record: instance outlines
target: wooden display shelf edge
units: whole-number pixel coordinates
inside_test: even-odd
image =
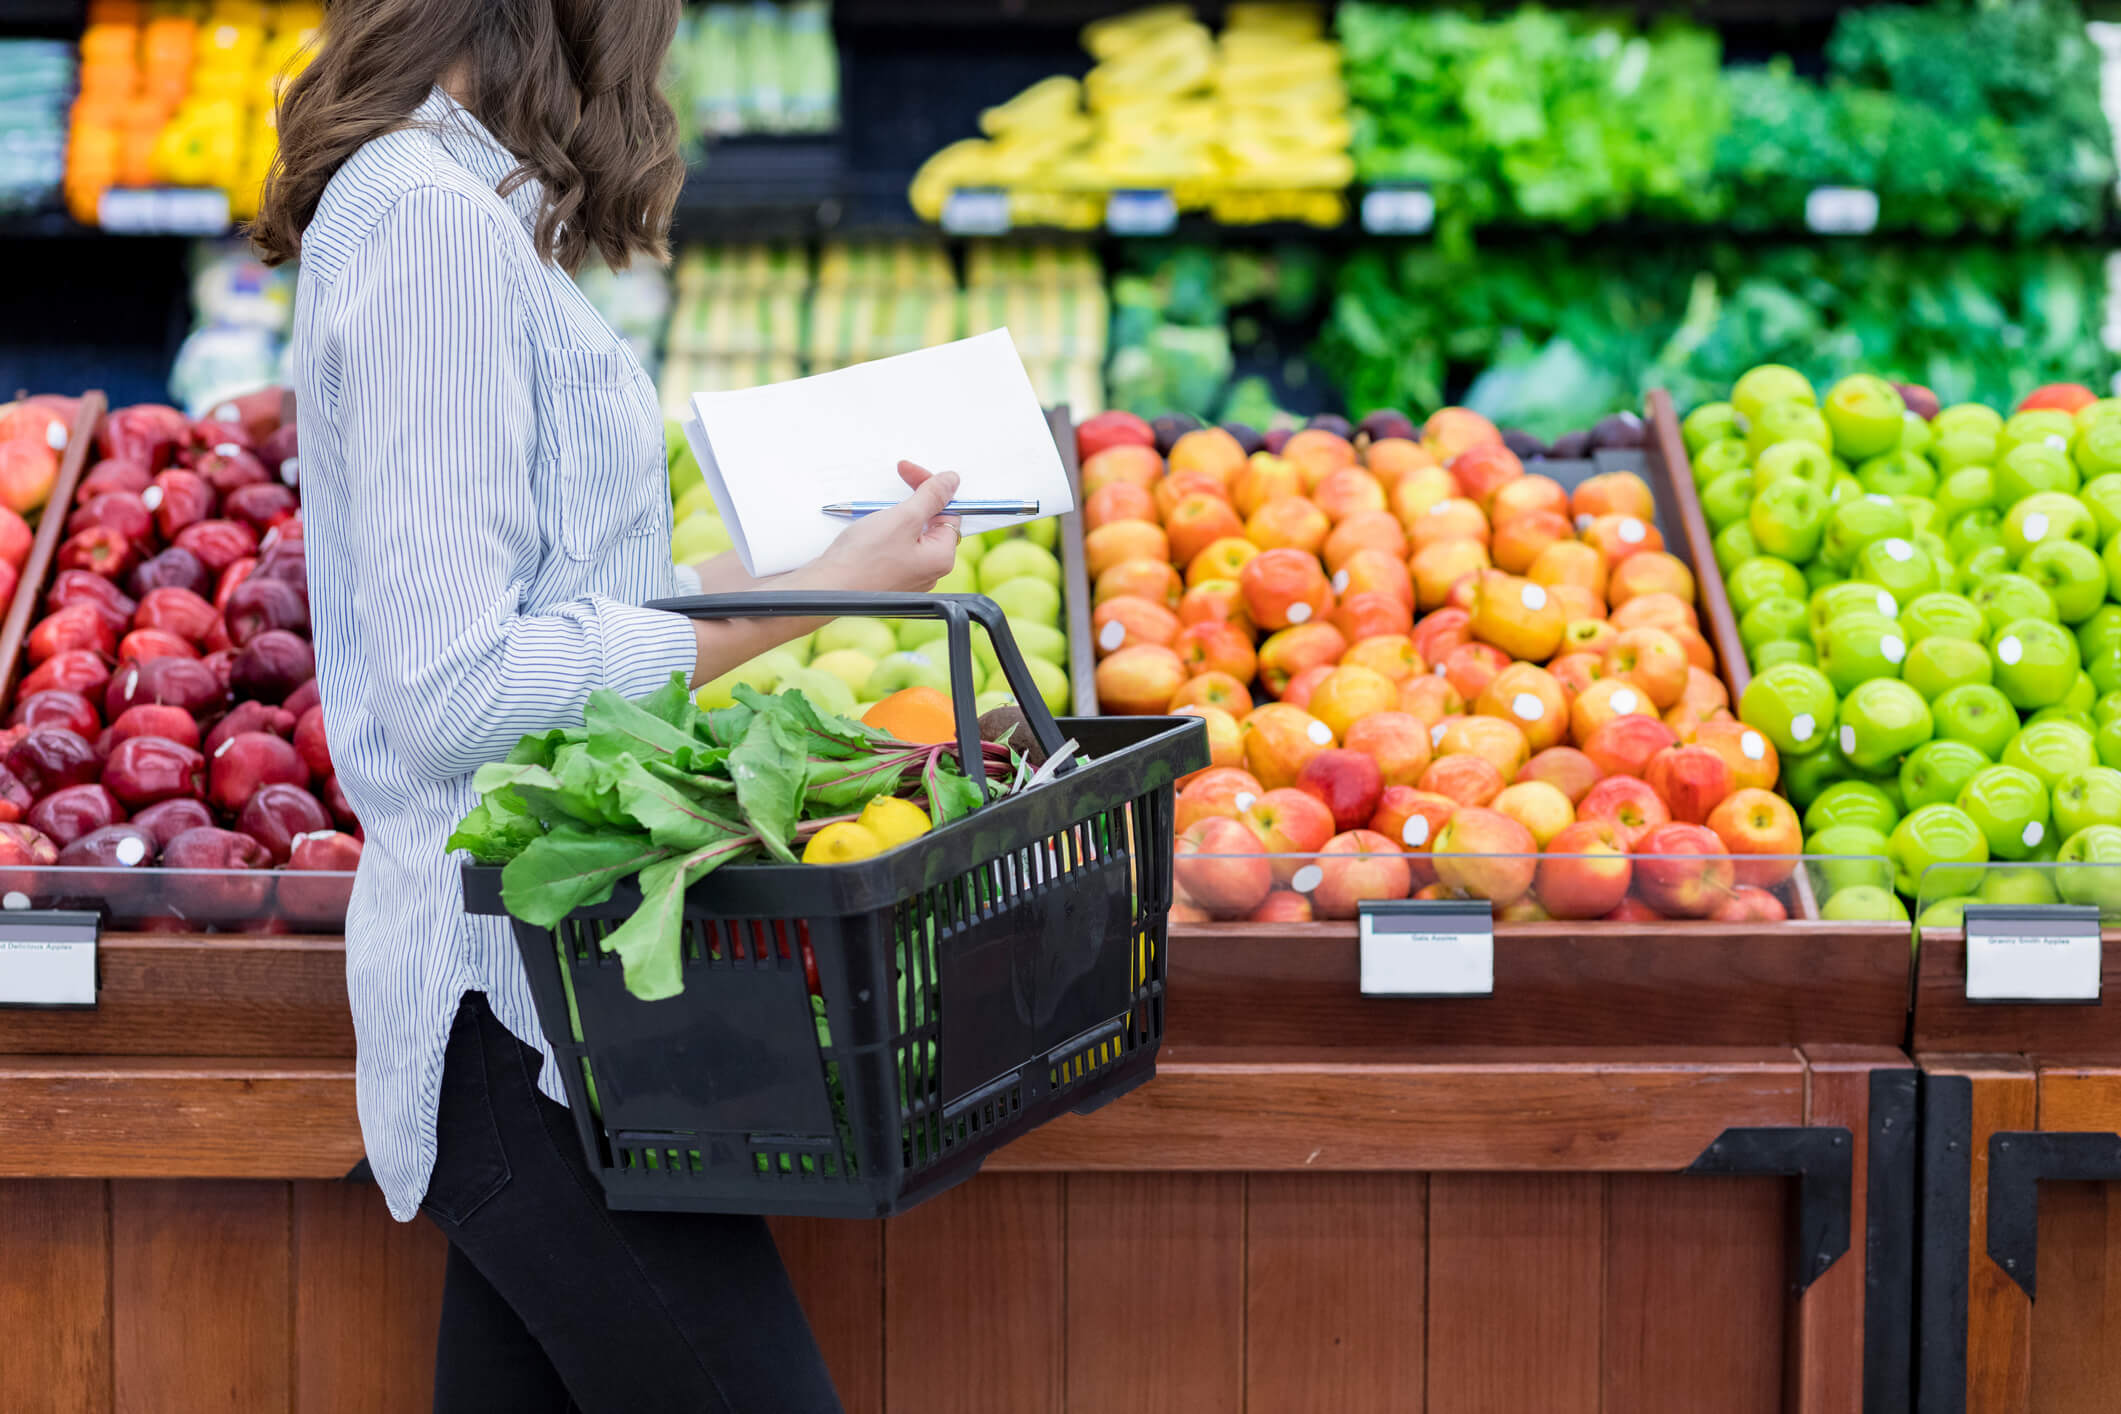
[[[0,624],[0,704],[8,704],[23,657],[24,642],[42,602],[77,487],[94,447],[94,434],[107,408],[104,393],[91,389],[81,396],[57,478],[45,507],[37,518],[37,528],[29,553],[19,573],[13,597]]]
[[[1916,955],[1911,1029],[1913,1050],[1933,1054],[2027,1054],[2045,1061],[2121,1061],[2121,928],[2107,927],[2102,936],[2102,1003],[2083,1005],[2014,1005],[1969,1002],[1966,998],[1966,950],[1963,932],[1955,929],[1924,928]]]

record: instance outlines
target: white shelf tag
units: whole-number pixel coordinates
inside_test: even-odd
[[[1008,192],[1001,188],[957,188],[947,197],[942,211],[940,223],[945,234],[966,236],[996,236],[1006,234],[1012,227]]]
[[[1807,194],[1805,216],[1807,228],[1814,233],[1832,235],[1864,235],[1876,230],[1879,213],[1879,199],[1875,191],[1863,188],[1827,186],[1815,188]]]
[[[1111,191],[1107,201],[1106,224],[1109,231],[1117,236],[1148,237],[1169,234],[1176,226],[1178,213],[1173,195],[1167,190],[1122,190]]]
[[[1358,910],[1361,994],[1376,997],[1487,997],[1494,992],[1494,942],[1492,912],[1487,903],[1397,900],[1362,902]]]
[[[232,225],[228,197],[223,190],[207,188],[111,188],[101,194],[98,204],[98,223],[104,230],[119,234],[197,236],[224,235]]]
[[[39,1007],[94,1007],[97,1002],[97,953],[101,921],[97,913],[17,910],[0,913],[0,1006]]]
[[[2099,909],[2066,905],[2016,906],[1968,905],[1963,916],[1967,956],[1966,999],[1971,1002],[2097,1004],[2101,999],[2102,947]]]
[[[1435,203],[1432,193],[1425,186],[1384,186],[1365,191],[1360,208],[1360,222],[1365,233],[1380,235],[1425,235],[1434,227]]]

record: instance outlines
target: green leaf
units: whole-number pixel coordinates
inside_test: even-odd
[[[970,814],[985,803],[983,787],[957,772],[947,756],[937,753],[923,770],[922,779],[929,803],[929,813],[934,826],[939,827]]]
[[[806,768],[805,742],[802,733],[785,712],[758,709],[741,742],[730,753],[727,764],[741,811],[767,850],[788,863],[797,859],[789,845],[802,810]]]
[[[716,746],[724,749],[733,748],[742,740],[757,713],[751,706],[740,702],[732,706],[711,710],[700,715],[695,731]]]
[[[512,765],[533,765],[549,767],[562,747],[583,740],[585,735],[580,729],[566,730],[557,729],[524,736],[506,758],[506,763]]]
[[[628,992],[645,1002],[664,999],[682,992],[682,922],[686,890],[721,864],[743,857],[755,843],[747,836],[718,842],[685,855],[660,859],[641,870],[642,905],[627,921],[604,938],[601,946],[620,957]]]
[[[482,797],[523,785],[550,790],[559,789],[559,780],[543,765],[511,762],[491,763],[479,768],[473,778],[473,787]],[[526,743],[534,738],[525,738]]]
[[[700,714],[684,674],[674,672],[669,682],[654,693],[639,700],[637,704],[642,710],[684,733],[691,733]]]
[[[544,834],[542,825],[524,806],[512,790],[498,790],[484,797],[459,823],[445,844],[445,851],[465,850],[481,864],[506,864]]]
[[[606,689],[598,689],[590,694],[584,710],[588,750],[606,761],[623,754],[644,760],[692,749],[698,743],[690,730],[681,730],[642,707]]]
[[[878,758],[872,755],[845,761],[813,761],[808,764],[804,802],[811,813],[829,815],[855,812],[876,796],[896,793],[905,780],[907,762],[895,757]]]
[[[749,833],[747,827],[722,804],[661,773],[653,773],[629,758],[614,768],[614,787],[619,806],[631,820],[646,828],[657,845],[679,850],[695,850],[717,841]]]
[[[556,805],[586,823],[628,828],[633,824],[619,804],[614,784],[618,762],[598,759],[589,746],[573,745],[562,749],[556,760],[553,774],[558,784],[551,797]]]
[[[670,854],[644,834],[601,833],[564,825],[536,839],[507,865],[503,873],[503,899],[511,914],[538,927],[554,927],[574,909],[608,900],[616,883]]]

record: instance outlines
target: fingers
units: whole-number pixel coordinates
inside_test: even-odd
[[[935,474],[910,461],[902,460],[897,463],[897,472],[909,488],[917,490]]]
[[[907,474],[909,468],[916,472],[922,470],[910,463],[901,463],[900,470],[914,488],[908,504],[925,520],[941,515],[958,490],[960,479],[954,471],[930,474],[923,473],[921,481],[915,482]]]

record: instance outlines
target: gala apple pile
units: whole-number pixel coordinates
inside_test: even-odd
[[[1196,714],[1208,723],[1212,766],[1182,782],[1176,809],[1179,918],[1350,918],[1362,899],[1485,897],[1504,919],[1778,918],[1801,832],[1794,810],[1774,792],[1779,764],[1771,744],[1733,718],[1694,608],[1694,575],[1662,546],[1648,484],[1630,472],[1596,474],[1572,490],[1526,469],[1486,418],[1446,407],[1418,429],[1399,413],[1372,414],[1352,439],[1325,419],[1249,453],[1227,428],[1189,430],[1160,455],[1151,426],[1123,412],[1093,417],[1079,429],[1100,708],[1112,714]]]

